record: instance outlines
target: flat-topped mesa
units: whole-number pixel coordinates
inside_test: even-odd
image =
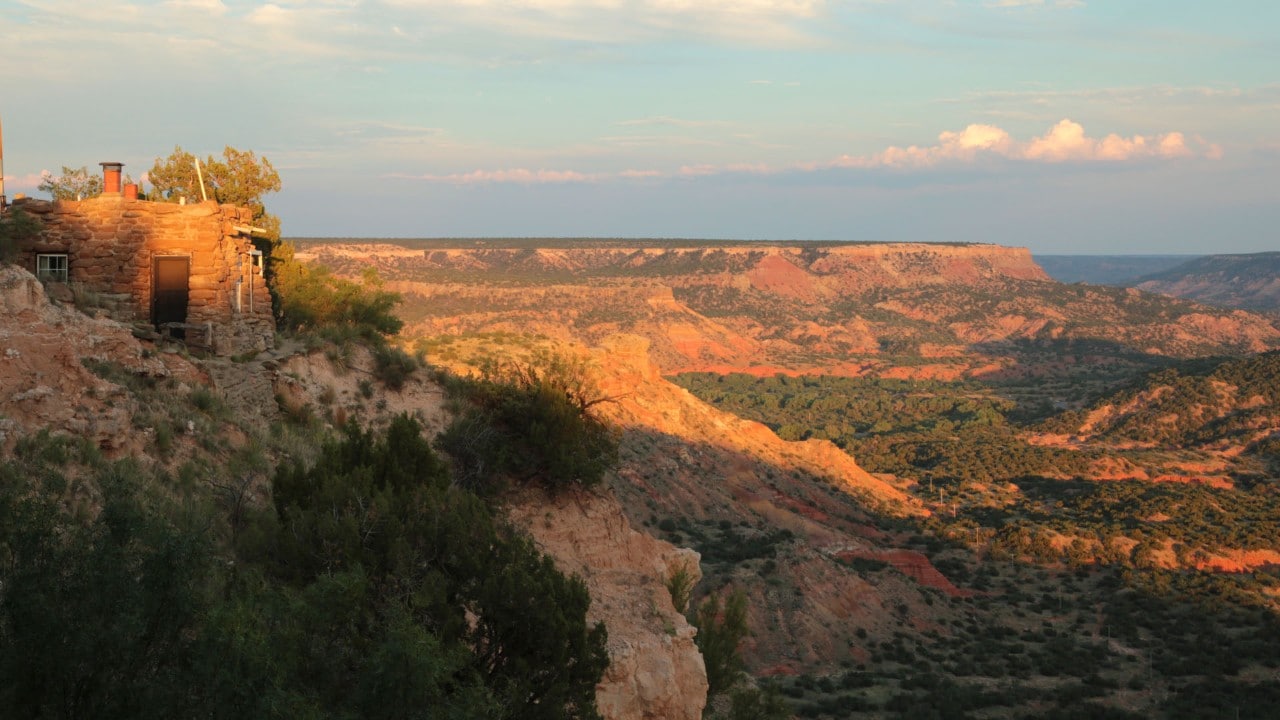
[[[875,275],[869,266],[882,270],[881,281],[896,284],[895,279],[923,282],[969,283],[984,279],[1005,279],[1047,281],[1052,280],[1035,261],[1027,248],[984,245],[893,243],[873,245],[855,245],[830,248],[823,257],[810,264],[808,270],[820,274],[836,274]]]
[[[584,239],[573,246],[541,246],[532,241],[522,246],[476,245],[457,247],[429,247],[421,251],[420,269],[562,274],[586,273],[597,277],[620,276],[671,277],[685,275],[734,274],[773,269],[786,271],[779,260],[803,273],[818,276],[851,276],[861,285],[890,285],[958,282],[967,283],[985,279],[1050,280],[1027,249],[986,244],[741,242],[705,241],[636,242],[633,246],[620,241],[602,241],[597,246]],[[357,260],[406,259],[406,247],[384,243],[356,244],[315,244],[307,247],[307,257]]]

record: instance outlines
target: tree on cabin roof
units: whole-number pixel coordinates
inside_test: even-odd
[[[264,195],[281,190],[281,179],[268,158],[258,156],[252,151],[243,151],[226,146],[220,160],[211,155],[200,161],[206,194],[217,202],[247,207],[252,210],[254,223],[268,231],[263,234],[273,245],[280,237],[279,219],[267,212],[263,201]],[[174,202],[184,197],[193,201],[203,197],[195,164],[196,156],[178,146],[167,158],[157,158],[147,177],[154,187],[151,199]]]

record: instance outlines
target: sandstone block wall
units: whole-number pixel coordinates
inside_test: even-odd
[[[92,297],[113,317],[123,322],[150,323],[153,315],[153,259],[158,256],[179,256],[189,258],[187,340],[223,356],[272,347],[275,329],[268,290],[249,253],[254,248],[249,235],[234,228],[252,225],[250,209],[210,201],[187,205],[144,201],[106,194],[84,201],[24,201],[16,205],[43,222],[44,231],[21,249],[20,264],[35,273],[38,254],[53,253],[68,255],[68,280],[82,297]]]

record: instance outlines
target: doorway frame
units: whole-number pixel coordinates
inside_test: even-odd
[[[158,300],[159,290],[159,270],[161,261],[183,260],[186,267],[186,300],[183,318],[182,322],[186,322],[190,306],[191,256],[178,254],[153,254],[151,260],[151,301],[150,316],[151,324],[158,329],[160,324],[158,314],[159,305]]]

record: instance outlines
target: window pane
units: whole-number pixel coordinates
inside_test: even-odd
[[[64,283],[68,281],[68,256],[64,254],[39,254],[37,258],[36,274],[40,280]]]

